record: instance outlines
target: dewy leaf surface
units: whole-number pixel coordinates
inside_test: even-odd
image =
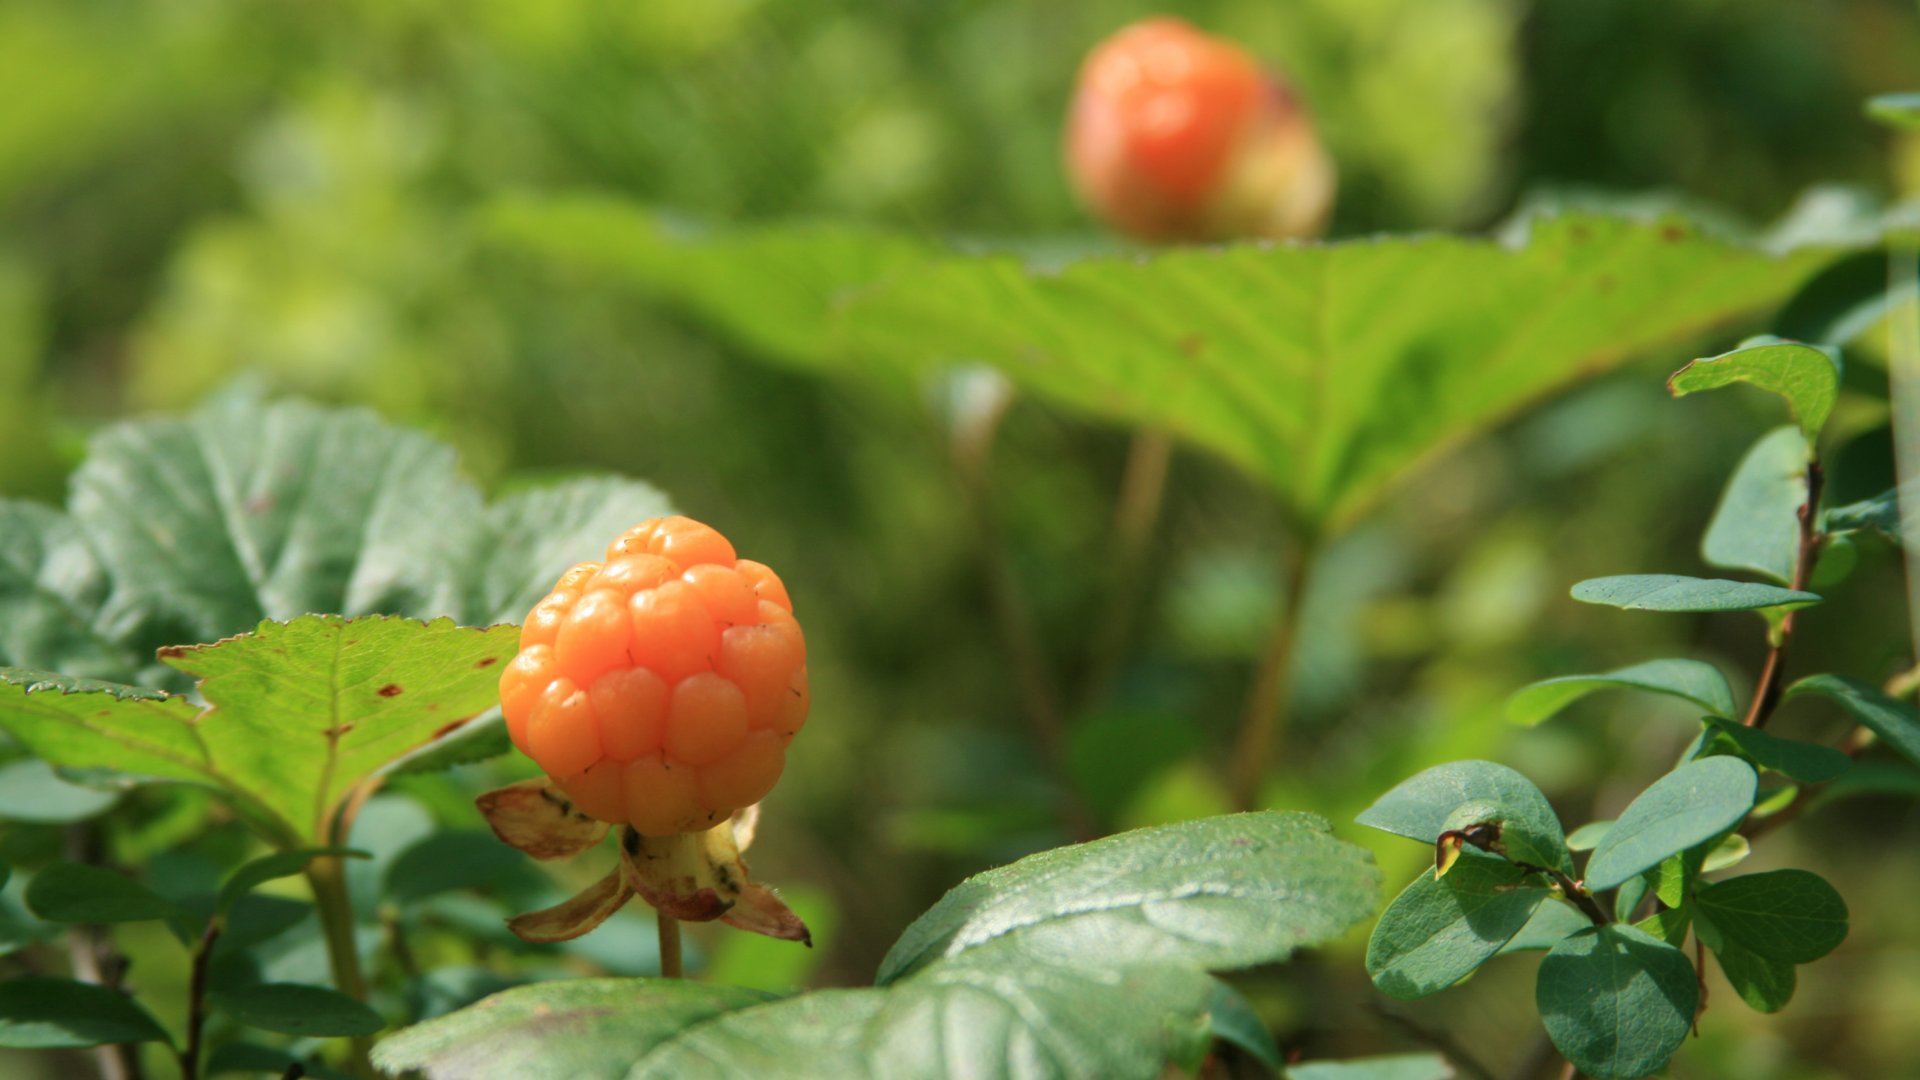
[[[484,526],[485,540],[476,582],[477,594],[468,606],[469,622],[520,622],[563,573],[580,562],[604,560],[606,546],[616,537],[646,519],[675,513],[665,495],[649,485],[615,477],[576,479],[560,485],[529,490],[504,497],[486,510]]]
[[[1702,543],[1702,558],[1707,564],[1724,569],[1747,570],[1770,577],[1782,585],[1790,584],[1798,556],[1799,530],[1797,512],[1807,499],[1807,439],[1798,428],[1787,424],[1762,437],[1745,455],[1726,487]]]
[[[1535,725],[1562,710],[1575,701],[1595,691],[1612,688],[1640,689],[1675,696],[1694,702],[1717,716],[1731,716],[1735,707],[1732,692],[1724,675],[1712,664],[1686,659],[1660,659],[1596,675],[1570,675],[1536,682],[1515,692],[1507,701],[1506,716],[1512,723]]]
[[[1774,607],[1797,608],[1819,603],[1824,599],[1816,594],[1761,584],[1717,579],[1704,579],[1675,575],[1624,575],[1585,580],[1574,586],[1570,595],[1577,600],[1627,609],[1666,612],[1712,612],[1754,610]]]
[[[1784,869],[1736,877],[1697,888],[1694,901],[1728,940],[1765,959],[1788,964],[1806,964],[1823,957],[1844,941],[1848,931],[1849,913],[1844,901],[1831,885],[1817,875],[1801,869]]]
[[[1742,760],[1730,757],[1711,757],[1681,766],[1646,789],[1627,807],[1592,854],[1586,868],[1585,886],[1594,891],[1609,889],[1679,853],[1699,845],[1737,824],[1751,809],[1758,780],[1752,767]]]
[[[690,1025],[728,1011],[762,1003],[772,996],[760,991],[677,980],[593,978],[547,981],[503,991],[465,1009],[414,1025],[382,1041],[373,1052],[375,1064],[392,1074],[415,1069],[429,1080],[621,1080],[637,1062],[667,1037]]]
[[[1764,339],[1715,357],[1694,360],[1667,381],[1675,396],[1722,387],[1735,382],[1745,382],[1784,397],[1808,444],[1815,443],[1836,403],[1841,373],[1836,359],[1818,347],[1775,339]]]
[[[57,766],[112,769],[155,778],[220,785],[224,782],[195,726],[201,711],[184,698],[140,687],[80,679],[44,672],[0,667],[0,722],[37,756]]]
[[[1381,877],[1368,852],[1332,837],[1325,821],[1309,814],[1268,811],[1204,819],[1151,828],[1037,854],[962,882],[908,929],[882,962],[876,981],[883,986],[940,957],[951,957],[1022,928],[1095,913],[1104,915],[1112,938],[1087,958],[1089,963],[1110,963],[1111,941],[1124,936],[1130,958],[1175,960],[1214,970],[1281,960],[1294,949],[1330,940],[1373,911]]]
[[[167,663],[202,680],[200,691],[213,708],[198,724],[198,733],[229,782],[251,793],[306,838],[318,839],[321,825],[347,789],[389,761],[431,740],[437,732],[467,721],[496,702],[499,667],[517,651],[517,629],[508,625],[485,630],[457,627],[449,618],[427,623],[389,617],[349,619],[338,616],[309,616],[286,623],[262,623],[257,633],[212,645],[168,649],[162,656]]]
[[[1325,244],[1247,245],[1094,258],[1038,267],[1014,255],[964,256],[885,234],[807,225],[671,238],[657,221],[640,210],[574,202],[516,205],[502,212],[503,229],[529,246],[624,277],[680,302],[769,359],[813,369],[914,378],[934,364],[989,362],[1032,391],[1103,418],[1163,428],[1211,449],[1268,482],[1303,519],[1334,529],[1349,522],[1425,458],[1575,379],[1777,303],[1837,255],[1805,248],[1778,258],[1712,238],[1678,216],[1650,222],[1581,214],[1534,220],[1524,248],[1447,236],[1379,237]]]
[[[1437,881],[1430,867],[1395,899],[1382,915],[1369,942],[1365,965],[1377,988],[1397,1000],[1411,1000],[1449,988],[1504,948],[1529,922],[1547,894],[1545,889],[1523,887],[1525,872],[1500,858],[1465,854]]]
[[[1920,711],[1910,704],[1893,698],[1871,684],[1848,675],[1820,674],[1801,679],[1788,688],[1782,699],[1789,699],[1806,694],[1818,694],[1828,697],[1850,714],[1856,721],[1873,731],[1911,762],[1920,765]]]
[[[1583,930],[1565,939],[1544,957],[1536,979],[1536,1005],[1555,1046],[1582,1071],[1596,1080],[1633,1080],[1660,1069],[1683,1042],[1693,1020],[1698,994],[1693,968],[1681,951],[1635,928],[1615,924]]]

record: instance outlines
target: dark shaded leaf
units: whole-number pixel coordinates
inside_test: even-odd
[[[166,1033],[144,1009],[124,994],[96,985],[63,978],[26,977],[0,981],[0,1047],[43,1049],[88,1047],[108,1044],[168,1041]]]
[[[98,867],[68,862],[55,862],[39,871],[28,885],[25,898],[28,908],[40,918],[55,922],[97,924],[184,918],[186,913],[147,888],[118,873]]]
[[[320,856],[335,855],[370,858],[368,853],[353,848],[306,848],[280,852],[254,859],[238,868],[222,885],[216,901],[216,913],[226,915],[244,895],[265,882],[302,873],[313,859]]]
[[[1210,1033],[1216,1038],[1235,1045],[1276,1072],[1281,1068],[1280,1052],[1271,1032],[1243,995],[1230,984],[1221,979],[1214,979],[1214,994],[1209,1006]]]
[[[1740,876],[1696,888],[1694,902],[1729,941],[1763,958],[1788,964],[1807,964],[1826,955],[1844,941],[1848,931],[1848,909],[1839,894],[1820,876],[1800,869],[1785,869]]]
[[[1796,989],[1797,978],[1794,966],[1759,956],[1730,941],[1724,941],[1714,950],[1724,975],[1744,1002],[1757,1011],[1764,1013],[1778,1012],[1789,1003]]]
[[[1698,994],[1693,967],[1679,950],[1635,928],[1615,924],[1585,929],[1562,940],[1542,961],[1537,975],[1536,1004],[1555,1046],[1582,1071],[1596,1080],[1633,1080],[1660,1069],[1684,1041],[1693,1020]]]
[[[434,833],[400,853],[387,868],[384,885],[386,894],[397,903],[406,904],[452,889],[484,887],[496,884],[526,864],[525,856],[504,844],[488,830],[454,830]]]
[[[365,1004],[331,989],[296,983],[271,983],[211,995],[215,1004],[239,1022],[259,1029],[298,1036],[323,1037],[370,1035],[386,1027],[385,1021]]]
[[[1497,953],[1526,926],[1548,894],[1545,889],[1524,887],[1526,872],[1499,858],[1465,853],[1439,881],[1430,867],[1403,891],[1383,913],[1369,941],[1365,968],[1380,991],[1398,1000],[1412,1000],[1450,987]]]
[[[1852,759],[1842,751],[1821,744],[1783,738],[1721,717],[1708,717],[1703,719],[1709,730],[1716,730],[1737,745],[1740,751],[1759,765],[1800,781],[1814,784],[1830,781],[1846,773],[1853,765]]]
[[[1786,689],[1783,700],[1811,693],[1826,696],[1839,705],[1858,722],[1873,731],[1911,762],[1920,766],[1920,711],[1910,704],[1893,698],[1867,682],[1849,676],[1830,674],[1818,674],[1799,680]]]

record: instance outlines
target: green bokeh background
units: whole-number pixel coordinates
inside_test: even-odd
[[[1333,233],[1486,228],[1543,189],[1662,192],[1747,222],[1774,219],[1817,181],[1890,199],[1920,173],[1920,151],[1863,119],[1863,97],[1920,85],[1920,19],[1911,5],[1873,0],[1244,0],[1158,5],[1077,0],[471,0],[347,0],[327,5],[208,0],[0,0],[0,494],[58,502],[87,431],[140,410],[186,408],[243,372],[323,401],[363,403],[455,443],[471,475],[495,491],[609,469],[651,480],[787,579],[810,639],[816,709],[768,811],[753,867],[805,906],[824,946],[803,963],[717,932],[700,938],[717,973],[768,987],[863,983],[900,928],[962,875],[1066,839],[989,614],[980,550],[934,409],[856,384],[809,379],[764,364],[647,296],[551,267],[488,231],[494,200],[523,193],[607,193],[708,223],[847,218],[947,240],[1043,237],[1106,244],[1063,182],[1056,144],[1076,62],[1091,44],[1134,17],[1172,10],[1283,65],[1316,113],[1343,176]],[[1696,544],[1730,467],[1779,416],[1773,400],[1742,392],[1667,401],[1659,380],[1687,357],[1667,354],[1583,387],[1440,461],[1328,555],[1310,594],[1293,734],[1268,804],[1318,810],[1379,854],[1396,891],[1424,852],[1349,824],[1378,793],[1422,766],[1461,756],[1506,761],[1541,783],[1570,827],[1614,814],[1679,752],[1692,717],[1647,697],[1601,695],[1539,730],[1512,730],[1499,716],[1504,695],[1531,679],[1677,653],[1717,661],[1750,686],[1762,652],[1751,616],[1660,618],[1572,604],[1568,584],[1612,572],[1701,573]],[[1177,454],[1144,617],[1110,707],[1074,716],[1081,786],[1110,829],[1223,811],[1227,747],[1254,656],[1274,613],[1282,530],[1272,498],[1213,458]],[[1802,974],[1797,1000],[1776,1018],[1751,1014],[1715,974],[1711,1009],[1674,1068],[1688,1078],[1902,1077],[1920,1057],[1919,819],[1910,802],[1873,798],[1829,808],[1764,843],[1746,867],[1809,866],[1836,880],[1855,914],[1849,943]],[[1017,401],[998,447],[992,497],[1062,684],[1082,680],[1107,584],[1110,527],[1128,436]],[[1288,1046],[1318,1057],[1418,1047],[1377,1012],[1358,957],[1363,938],[1240,982]],[[1804,619],[1794,667],[1885,679],[1911,658],[1895,553],[1868,540],[1858,572]],[[95,841],[154,877],[243,858],[245,846],[191,793],[143,792],[112,812]],[[1507,958],[1450,994],[1393,1010],[1453,1036],[1500,1073],[1532,1037],[1532,958]],[[1861,498],[1890,484],[1879,344],[1867,335],[1834,425],[1837,492]],[[468,795],[525,767],[507,762],[399,785],[380,819],[399,831],[476,826]],[[603,950],[532,959],[489,949],[446,921],[415,945],[425,963],[467,973],[610,969]],[[120,935],[165,1019],[185,988],[176,950],[152,927]],[[29,867],[72,839],[47,826],[7,825],[0,850]],[[1803,702],[1780,717],[1785,734],[1835,738],[1840,717]],[[0,1056],[8,1075],[62,1077],[85,1057]]]

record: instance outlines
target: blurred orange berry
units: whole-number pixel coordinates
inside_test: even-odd
[[[647,521],[613,541],[605,563],[583,563],[562,574],[553,592],[536,604],[521,632],[522,650],[501,674],[501,702],[511,738],[591,817],[633,827],[648,837],[703,830],[764,797],[782,773],[787,745],[804,722],[809,705],[804,641],[784,585],[769,567],[735,557],[731,544],[714,529],[682,516]]]
[[[1305,108],[1282,79],[1266,71],[1237,44],[1204,34],[1177,18],[1155,17],[1132,24],[1095,46],[1081,67],[1064,146],[1068,171],[1082,199],[1118,230],[1147,241],[1176,241],[1307,237],[1319,233],[1331,208],[1337,180]]]

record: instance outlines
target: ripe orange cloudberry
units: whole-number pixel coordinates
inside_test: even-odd
[[[1151,241],[1218,240],[1248,237],[1293,238],[1315,235],[1325,222],[1335,190],[1335,172],[1305,108],[1282,79],[1266,71],[1236,43],[1204,34],[1178,18],[1155,17],[1132,24],[1098,44],[1083,63],[1070,113],[1065,147],[1068,172],[1083,199],[1116,229]]]
[[[783,771],[786,748],[806,720],[810,702],[805,641],[783,584],[769,567],[737,557],[732,545],[716,530],[683,516],[647,520],[612,541],[603,562],[583,563],[567,571],[530,613],[522,628],[519,652],[500,677],[502,707],[511,738],[584,813],[603,822],[630,825],[645,837],[707,829],[766,796]]]

